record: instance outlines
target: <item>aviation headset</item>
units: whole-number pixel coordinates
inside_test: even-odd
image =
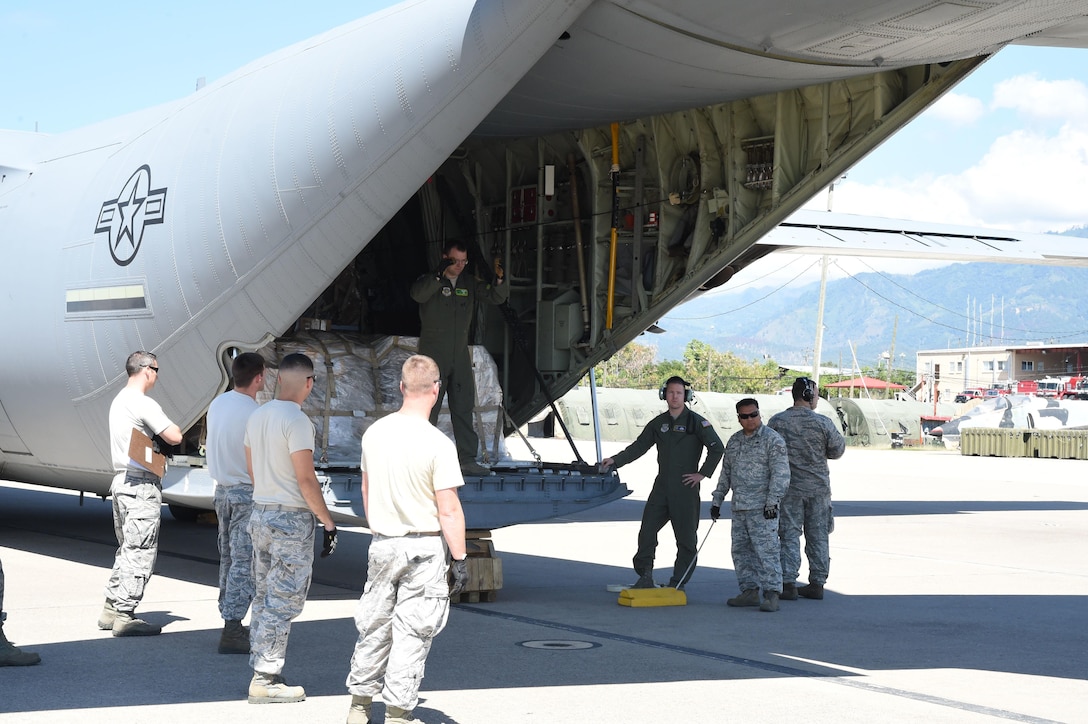
[[[666,399],[666,389],[670,383],[679,383],[683,385],[684,391],[684,403],[691,403],[694,396],[693,391],[690,384],[682,378],[678,376],[672,376],[659,388],[659,399],[664,400]]]
[[[800,384],[804,384],[804,388],[801,392],[801,397],[804,402],[811,402],[815,396],[816,384],[812,379],[805,377],[800,377],[795,382],[795,387]]]

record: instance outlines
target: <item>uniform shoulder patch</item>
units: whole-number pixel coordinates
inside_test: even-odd
[[[701,421],[702,428],[703,427],[709,427],[711,426],[711,422],[705,419]]]

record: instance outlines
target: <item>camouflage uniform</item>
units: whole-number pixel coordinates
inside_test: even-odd
[[[113,568],[105,590],[106,597],[119,612],[133,612],[142,599],[156,561],[162,501],[161,482],[153,473],[130,470],[116,475],[111,485],[112,506],[116,538],[119,544]]]
[[[311,582],[316,526],[316,519],[310,510],[256,503],[250,520],[250,532],[254,549],[253,570],[256,588],[251,615],[251,669],[262,674],[280,674],[283,669],[291,623],[302,611]]]
[[[355,620],[359,634],[346,683],[352,694],[375,697],[381,693],[387,705],[391,704],[410,711],[417,706],[420,682],[423,678],[426,659],[434,639],[446,625],[449,611],[449,590],[445,547],[440,536],[384,536],[374,533],[369,553],[367,580],[355,614]]]
[[[742,430],[734,433],[726,443],[722,472],[712,498],[713,505],[721,506],[727,493],[732,489],[732,557],[741,592],[756,589],[781,593],[782,588],[782,572],[779,552],[778,519],[764,519],[764,506],[778,505],[790,484],[790,469],[784,440],[778,433],[761,424],[750,436]]]
[[[781,503],[779,531],[783,582],[794,583],[797,579],[800,567],[800,538],[803,530],[805,538],[805,552],[809,566],[809,583],[823,585],[828,578],[830,560],[828,540],[833,524],[829,470],[826,460],[841,458],[845,450],[845,442],[832,420],[805,407],[795,406],[774,415],[767,424],[781,434],[787,445],[791,474],[790,488]]]
[[[109,411],[110,454],[115,474],[111,486],[113,519],[118,546],[113,567],[105,591],[106,603],[118,612],[132,614],[141,600],[156,563],[162,500],[161,479],[129,458],[131,432],[135,427],[150,438],[173,425],[157,402],[135,388],[125,387],[115,396]]]
[[[614,466],[618,468],[639,458],[653,446],[657,445],[659,471],[643,511],[636,555],[633,559],[633,567],[640,576],[653,569],[659,531],[671,521],[677,545],[677,556],[669,585],[674,587],[686,582],[681,580],[694,559],[697,551],[697,530],[700,513],[700,485],[690,486],[683,484],[682,475],[697,471],[707,478],[712,475],[722,457],[722,443],[711,423],[687,408],[673,419],[667,411],[654,418],[631,445],[613,457]],[[699,461],[704,447],[708,450],[706,459],[700,468]]]
[[[219,611],[225,622],[240,622],[248,610],[254,595],[254,582],[252,576],[253,547],[249,532],[249,523],[253,508],[253,485],[245,454],[245,433],[248,420],[259,408],[255,397],[235,389],[219,395],[211,404],[206,416],[207,428],[206,458],[208,471],[215,482],[214,505],[218,523],[219,577]]]
[[[237,484],[228,486],[216,485],[214,497],[214,504],[218,522],[218,546],[220,554],[219,583],[219,611],[224,621],[240,621],[249,609],[254,596],[255,586],[253,578],[253,546],[249,531],[250,521],[253,509],[252,485]]]
[[[410,294],[419,305],[421,321],[421,331],[418,349],[419,354],[429,356],[438,364],[442,382],[440,393],[430,416],[431,424],[437,425],[443,396],[449,393],[448,403],[457,449],[458,458],[462,463],[476,460],[480,442],[473,423],[473,413],[476,399],[473,370],[469,346],[469,332],[474,316],[476,299],[495,305],[505,302],[509,294],[508,284],[490,285],[478,280],[463,271],[455,280],[432,274],[423,275],[412,284]]]

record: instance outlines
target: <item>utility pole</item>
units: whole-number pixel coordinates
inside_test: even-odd
[[[892,376],[893,378],[892,372],[894,364],[895,352],[895,345],[897,333],[898,315],[896,315],[894,319],[893,328],[893,333],[891,343],[889,358],[889,364],[888,379],[889,387],[887,391],[890,391],[890,386],[893,382]],[[887,398],[887,393],[884,397]]]
[[[969,347],[971,338],[971,323],[972,319],[971,314],[971,300],[968,294],[966,305],[966,310],[967,328],[965,342],[965,347]]]
[[[827,255],[823,255],[821,267],[821,279],[817,313],[816,330],[816,335],[814,348],[812,378],[818,388],[819,384],[822,347],[823,326],[828,265],[829,260]]]

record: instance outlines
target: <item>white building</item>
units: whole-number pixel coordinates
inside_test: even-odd
[[[916,359],[916,370],[919,383],[916,393],[917,399],[927,401],[950,401],[963,390],[998,388],[1015,390],[1019,380],[1038,380],[1048,377],[1067,377],[1084,375],[1088,367],[1088,343],[1061,345],[1049,344],[1009,345],[918,351]]]

